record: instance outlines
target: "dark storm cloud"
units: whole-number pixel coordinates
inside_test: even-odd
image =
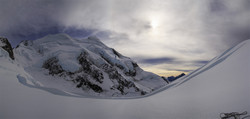
[[[150,64],[159,64],[168,63],[172,63],[176,62],[176,59],[171,57],[164,57],[160,58],[152,58],[144,59],[140,61],[141,63]]]
[[[226,8],[225,4],[220,0],[211,0],[210,4],[209,5],[211,12],[218,13],[225,10]]]
[[[139,59],[140,64],[141,63],[150,64],[156,65],[161,64],[189,64],[189,65],[191,64],[193,66],[199,66],[207,64],[210,61],[208,60],[199,60],[185,61],[186,60],[170,57],[161,57],[157,58],[147,58]]]
[[[60,15],[61,16],[64,9],[65,3],[61,0],[1,0],[0,3],[1,4],[0,11],[0,17],[1,15],[0,24],[0,35],[4,36],[9,38],[12,43],[15,44],[21,40],[24,40],[29,37],[40,36],[42,35],[40,34],[56,33],[61,25],[57,21],[57,19],[60,19]]]
[[[193,63],[198,64],[206,64],[210,61],[206,60],[200,60],[198,61],[193,61]]]

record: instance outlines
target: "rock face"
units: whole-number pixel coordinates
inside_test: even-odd
[[[61,90],[70,91],[72,93],[93,95],[110,96],[128,96],[143,95],[147,93],[151,92],[156,89],[167,84],[162,78],[152,73],[146,72],[141,69],[134,61],[129,58],[124,56],[114,49],[108,47],[102,43],[99,39],[95,37],[91,37],[82,40],[74,39],[65,34],[58,34],[44,37],[44,38],[33,41],[26,41],[21,43],[15,50],[16,55],[18,55],[18,59],[24,66],[31,75],[39,82],[44,85],[49,85],[54,87],[60,87]],[[48,76],[55,79],[55,80],[44,81],[43,76],[33,75],[41,70],[43,70],[40,74]],[[65,83],[58,81],[59,80],[63,80],[73,85],[62,87],[57,85],[65,85]],[[51,82],[55,82],[56,79],[57,81],[53,86]],[[81,89],[82,91],[77,90],[75,89]]]
[[[14,58],[14,54],[12,48],[12,47],[7,38],[4,38],[0,37],[0,47],[7,51],[9,53],[9,57],[13,60],[16,58]]]
[[[42,67],[49,70],[49,74],[54,75],[62,73],[64,71],[60,65],[58,63],[59,60],[55,57],[53,57],[45,61]]]

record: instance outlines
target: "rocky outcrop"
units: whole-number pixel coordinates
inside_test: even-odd
[[[77,87],[78,88],[87,89],[91,89],[96,92],[99,93],[103,92],[103,89],[99,86],[90,82],[88,78],[80,76],[77,76],[75,80],[74,80],[77,84],[76,88]]]
[[[43,66],[42,67],[49,70],[49,74],[53,75],[62,73],[64,71],[60,65],[58,63],[59,60],[55,57],[53,57],[44,62]]]
[[[9,57],[13,60],[15,59],[14,56],[13,50],[12,47],[7,38],[1,38],[0,36],[0,47],[7,51],[9,53]]]
[[[172,82],[179,78],[183,77],[184,76],[186,75],[183,73],[175,77],[173,76],[171,76],[167,78],[163,77],[163,79],[169,83],[170,82]]]

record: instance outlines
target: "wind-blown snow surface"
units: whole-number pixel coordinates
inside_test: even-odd
[[[213,60],[203,67],[182,78],[179,79],[166,87],[158,90],[162,92],[145,98],[131,99],[130,100],[126,99],[119,100],[115,99],[101,99],[79,98],[55,95],[41,90],[30,88],[19,83],[18,81],[25,82],[25,79],[19,77],[19,81],[16,76],[17,73],[23,73],[22,69],[8,61],[8,59],[1,60],[0,67],[0,74],[1,78],[0,83],[0,118],[9,119],[77,119],[81,118],[88,119],[96,119],[100,118],[105,119],[212,119],[219,118],[219,114],[223,112],[241,112],[246,111],[250,112],[250,78],[249,74],[250,68],[250,52],[250,40],[247,40],[223,53],[222,55],[214,58]]]

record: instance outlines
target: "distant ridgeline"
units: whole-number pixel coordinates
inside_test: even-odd
[[[163,77],[163,79],[169,83],[175,81],[175,80],[184,76],[186,75],[183,73],[177,76],[176,77],[172,76],[165,78],[167,77]]]

